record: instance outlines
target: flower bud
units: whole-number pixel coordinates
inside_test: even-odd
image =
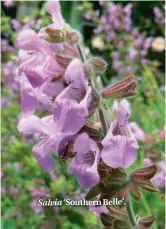
[[[91,138],[96,141],[100,141],[103,137],[101,131],[100,133],[99,129],[97,129],[95,125],[97,124],[91,121],[87,120],[85,125],[84,125],[80,131],[81,133],[83,132],[87,132],[90,138]]]
[[[163,160],[163,156],[160,151],[155,148],[151,147],[145,147],[144,149],[144,153],[147,155],[145,156],[153,160]]]
[[[106,227],[103,228],[121,229],[119,228],[127,229],[131,228],[129,223],[128,220],[127,214],[121,209],[117,207],[113,206],[107,206],[112,209],[110,209],[110,213],[107,214],[103,213],[100,215],[102,224]]]
[[[125,209],[119,206],[109,205],[108,204],[108,208],[110,212],[109,215],[113,217],[118,220],[127,221],[128,221],[128,217],[127,213]]]
[[[106,62],[101,59],[97,58],[93,58],[91,61],[91,62],[93,66],[95,71],[99,73],[100,72],[101,72],[105,71],[107,66]]]
[[[45,29],[46,33],[50,36],[46,37],[47,42],[48,41],[51,42],[60,43],[64,41],[65,39],[65,34],[64,30],[53,29],[53,28],[48,27]]]
[[[129,188],[130,193],[133,198],[137,201],[139,201],[141,196],[141,193],[140,193],[138,185],[137,185],[134,183],[130,183]]]
[[[65,56],[60,54],[56,54],[56,58],[55,56],[57,63],[58,61],[58,65],[59,63],[63,68],[67,68],[69,64],[72,60],[72,58],[70,57]]]
[[[128,201],[128,190],[126,185],[124,185],[124,187],[119,191],[118,196],[119,199],[125,199],[123,200]]]
[[[134,76],[130,76],[126,78],[115,84],[110,86],[105,89],[104,89],[102,93],[104,97],[109,98],[120,98],[127,97],[131,96],[136,95],[136,91],[135,91],[137,83],[136,78]]]
[[[68,30],[67,32],[66,30],[66,40],[68,43],[73,45],[74,44],[78,43],[80,39],[80,37],[76,31],[72,30]]]
[[[142,229],[147,229],[151,228],[151,227],[153,224],[155,220],[155,216],[153,215],[151,216],[145,217],[140,219],[138,223],[138,225],[139,227],[137,228]]]
[[[134,184],[135,186],[135,184],[140,187],[141,187],[146,190],[152,192],[156,192],[158,191],[156,187],[154,186],[150,180],[153,178],[157,171],[157,167],[154,165],[147,167],[139,169],[138,169],[134,171],[129,175],[130,179],[130,182]]]

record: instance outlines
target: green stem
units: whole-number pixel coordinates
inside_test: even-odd
[[[100,123],[101,122],[104,135],[104,137],[107,133],[107,125],[105,119],[103,110],[101,106],[101,104],[98,109],[100,119]]]
[[[85,63],[85,58],[81,49],[80,45],[78,44],[77,46],[80,57],[83,63]]]
[[[128,201],[126,203],[126,208],[130,222],[132,226],[136,226],[136,221],[132,206],[130,197],[130,193],[128,199]]]

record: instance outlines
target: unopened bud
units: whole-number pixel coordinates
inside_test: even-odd
[[[75,44],[79,42],[80,38],[77,32],[73,30],[69,30],[67,31],[66,32],[66,41],[70,44]]]
[[[146,190],[152,192],[156,192],[158,191],[156,187],[154,186],[150,180],[153,178],[157,171],[157,167],[154,165],[147,167],[139,169],[138,169],[134,171],[129,175],[130,177],[130,182],[132,182],[132,183],[137,185],[137,186],[141,187]]]
[[[134,183],[130,183],[129,188],[130,193],[133,198],[137,201],[139,201],[140,197],[141,197],[141,193],[140,193],[138,185],[137,185]]]
[[[147,229],[151,228],[151,227],[153,224],[155,220],[155,216],[153,215],[151,216],[145,217],[140,219],[138,224],[138,228],[141,229]]]
[[[128,201],[128,191],[127,186],[123,185],[125,186],[119,191],[118,195],[119,199],[125,199],[123,200]]]
[[[64,41],[65,39],[65,32],[62,30],[54,29],[52,28],[48,27],[45,29],[46,33],[50,36],[46,37],[47,42],[48,41],[51,42],[60,43]]]
[[[126,78],[115,84],[110,86],[105,89],[104,89],[102,93],[104,97],[109,98],[120,98],[127,97],[131,96],[136,95],[136,89],[137,81],[135,77],[134,76],[130,76]]]
[[[80,131],[81,133],[83,132],[87,132],[90,137],[91,138],[96,141],[100,141],[103,137],[100,131],[98,131],[100,130],[96,128],[96,123],[95,123],[91,121],[87,120],[85,124],[81,129]]]
[[[59,54],[56,54],[56,60],[58,63],[59,64],[64,68],[68,68],[67,67],[72,60],[72,58],[71,57],[67,57],[63,55]]]
[[[97,58],[93,58],[91,61],[91,62],[93,66],[95,71],[97,72],[101,72],[105,71],[107,66],[106,62],[101,59]]]

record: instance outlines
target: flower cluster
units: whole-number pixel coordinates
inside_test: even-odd
[[[154,7],[153,11],[155,16],[155,21],[159,28],[160,28],[164,27],[165,23],[165,18],[164,14],[159,7]]]
[[[103,97],[110,98],[120,98],[132,96],[136,94],[136,78],[133,76],[128,77],[115,84],[110,86],[100,93],[98,91],[93,81],[93,77],[99,75],[105,71],[106,67],[106,63],[102,59],[96,58],[86,60],[80,47],[80,37],[79,33],[71,28],[64,20],[61,14],[60,5],[58,1],[48,1],[46,5],[47,12],[51,15],[53,23],[47,27],[43,28],[37,33],[30,29],[25,29],[21,31],[16,41],[16,44],[19,50],[19,76],[21,103],[21,118],[18,124],[18,131],[24,134],[40,134],[41,140],[34,146],[32,150],[36,158],[45,171],[51,174],[54,170],[54,157],[59,156],[61,163],[70,158],[73,158],[68,168],[68,172],[76,175],[80,187],[90,189],[89,200],[99,195],[101,200],[106,196],[110,199],[115,195],[124,197],[129,205],[128,190],[137,198],[137,194],[133,186],[142,187],[147,190],[156,191],[150,180],[156,172],[156,166],[151,166],[144,169],[133,171],[128,178],[125,168],[127,168],[135,162],[137,155],[138,144],[128,122],[131,114],[130,105],[126,99],[122,99],[118,106],[117,115],[116,119],[112,121],[109,130],[105,119],[101,101]],[[113,220],[116,228],[119,228],[119,220],[111,214],[117,209],[111,208],[108,210],[101,206],[96,212],[100,215],[102,223],[106,226],[110,226]],[[49,106],[49,116],[40,118],[35,113],[39,106],[39,102]],[[125,8],[125,25],[124,30],[129,32],[131,24],[128,19],[131,13],[131,4]],[[141,218],[137,221],[127,223],[127,228],[140,224]],[[96,123],[92,121],[95,116],[99,116],[101,124]],[[125,215],[126,222],[126,211],[117,210]],[[111,18],[112,8],[110,10],[110,20],[114,20]],[[118,21],[114,25],[118,28]],[[108,216],[109,223],[105,221]],[[153,216],[151,223],[155,220]],[[112,12],[116,15],[116,10]],[[145,178],[142,173],[146,174]]]
[[[36,145],[32,150],[40,163],[47,172],[53,170],[54,165],[54,161],[50,154],[53,152],[60,156],[66,156],[70,153],[68,149],[70,144],[74,141],[78,132],[86,124],[86,117],[93,111],[92,98],[92,91],[84,72],[84,67],[79,58],[78,50],[75,44],[78,38],[76,32],[70,29],[67,30],[68,25],[64,21],[61,15],[59,3],[57,2],[47,2],[47,11],[52,15],[53,24],[45,28],[40,30],[38,34],[31,30],[23,30],[19,35],[16,44],[19,49],[19,68],[20,86],[21,100],[22,116],[23,116],[18,125],[19,131],[23,133],[41,133],[43,136],[43,140]],[[52,115],[39,119],[34,113],[38,107],[39,102],[49,105],[52,110]],[[57,40],[58,39],[62,39],[62,41],[58,43],[49,42],[49,39]],[[67,42],[63,39],[63,35],[69,41]]]
[[[7,8],[13,7],[14,5],[14,1],[12,0],[4,0],[4,6]]]
[[[38,187],[40,188],[31,187],[30,190],[32,198],[31,206],[35,213],[36,214],[38,215],[39,214],[44,210],[44,207],[39,205],[38,202],[39,204],[39,199],[43,199],[41,198],[46,199],[44,198],[49,197],[49,193],[47,189],[43,186]]]
[[[104,13],[99,16],[90,11],[85,12],[85,20],[91,20],[99,25],[94,30],[95,37],[97,35],[92,43],[93,46],[98,49],[103,50],[107,49],[111,52],[113,68],[118,74],[123,75],[133,74],[139,70],[138,67],[141,64],[148,64],[148,59],[146,58],[147,54],[152,42],[153,38],[151,37],[147,37],[144,33],[140,32],[138,28],[134,27],[132,24],[132,3],[128,3],[124,8],[121,4],[105,2],[101,5]],[[91,13],[93,16],[87,18],[87,12],[90,16]]]
[[[18,76],[17,78],[18,74],[18,71],[17,64],[11,61],[9,61],[5,63],[2,63],[3,73],[3,77],[2,82],[8,90],[11,96],[12,96],[17,92],[19,91],[19,87]]]
[[[90,139],[87,133],[78,133],[86,123],[88,116],[91,116],[94,112],[93,104],[95,103],[93,93],[93,89],[86,75],[86,71],[85,67],[79,58],[78,50],[74,42],[67,43],[66,40],[57,44],[50,44],[49,39],[63,38],[65,30],[67,26],[61,16],[59,2],[47,2],[47,11],[52,15],[53,24],[41,30],[37,34],[32,30],[23,30],[19,35],[16,42],[18,48],[20,48],[19,55],[19,64],[20,87],[21,99],[22,117],[18,125],[18,130],[23,134],[39,133],[43,135],[43,140],[33,147],[33,151],[37,159],[43,168],[47,171],[52,171],[54,166],[54,161],[51,155],[54,152],[57,156],[66,157],[76,153],[67,171],[76,173],[80,186],[86,188],[91,188],[98,183],[99,177],[97,169],[101,157],[104,162],[113,168],[127,168],[136,160],[136,150],[138,147],[137,143],[127,123],[130,115],[130,107],[126,100],[122,100],[119,107],[117,120],[111,124],[110,130],[101,143],[103,147],[102,150],[94,140]],[[42,118],[35,116],[34,113],[38,107],[38,101],[48,104],[52,110],[52,115]],[[75,35],[75,31],[68,29],[65,34],[70,34],[70,38]],[[99,65],[94,58],[93,64]]]

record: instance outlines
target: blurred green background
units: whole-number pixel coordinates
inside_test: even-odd
[[[39,32],[41,27],[48,25],[51,21],[49,15],[46,13],[44,1],[3,1],[1,4],[1,36],[2,66],[1,70],[2,80],[2,152],[2,229],[34,229],[38,228],[61,229],[93,229],[102,228],[99,219],[89,211],[87,207],[60,206],[55,208],[49,207],[42,208],[36,207],[37,200],[43,196],[46,198],[57,199],[71,198],[78,199],[85,197],[86,191],[79,188],[77,181],[74,175],[68,175],[66,171],[68,164],[61,166],[58,159],[55,159],[55,170],[53,174],[48,174],[41,169],[32,152],[32,146],[37,140],[37,136],[26,137],[20,136],[17,130],[17,125],[20,113],[19,89],[17,67],[17,54],[18,50],[13,46],[18,33],[24,28],[32,28]],[[164,46],[163,42],[164,36],[164,1],[110,1],[106,2],[98,1],[61,1],[62,13],[66,21],[74,28],[80,31],[82,35],[82,42],[87,48],[83,51],[88,58],[91,55],[100,57],[107,61],[108,67],[105,75],[102,75],[102,82],[97,78],[100,88],[116,82],[125,76],[133,74],[138,78],[138,95],[130,99],[132,110],[132,114],[131,121],[136,122],[151,140],[139,143],[140,147],[136,163],[132,165],[129,171],[143,166],[143,159],[149,157],[156,163],[164,159],[164,140],[159,138],[159,136],[164,127],[164,95],[165,91],[164,70]],[[164,229],[164,187],[159,187],[159,192],[156,194],[144,192],[139,203],[133,201],[136,214],[142,216],[155,214],[157,218],[154,228]],[[119,12],[125,12],[127,4],[132,4],[132,13],[129,11],[125,23]],[[105,103],[106,109],[114,115],[112,107],[114,101],[110,100]],[[118,14],[116,22],[111,18],[105,22],[104,17],[108,16],[108,8],[111,15]],[[40,114],[47,114],[47,107],[41,107]],[[131,27],[128,30],[123,28],[128,22]],[[142,43],[136,45],[142,38]],[[156,6],[160,11],[155,12]],[[111,2],[113,5],[108,7]]]

